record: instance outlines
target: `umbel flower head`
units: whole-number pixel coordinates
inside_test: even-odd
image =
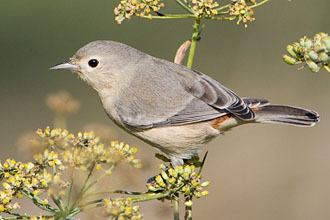
[[[184,195],[185,197],[190,198],[194,197],[199,198],[203,196],[208,195],[208,191],[204,190],[205,187],[209,185],[209,182],[201,182],[201,176],[196,170],[196,166],[187,164],[181,166],[177,166],[174,168],[168,165],[162,164],[160,167],[161,173],[149,180],[147,184],[147,188],[150,193],[159,192],[170,192],[170,198],[172,195],[179,193]]]
[[[230,15],[237,18],[237,24],[241,24],[239,23],[243,22],[246,28],[247,26],[247,24],[252,22],[255,21],[254,15],[254,11],[253,11],[251,6],[247,4],[249,2],[255,4],[256,4],[256,1],[234,0],[233,0],[231,5],[229,8],[229,15]]]
[[[13,159],[8,159],[2,164],[0,164],[0,176],[2,189],[1,187],[0,192],[0,212],[10,212],[16,209],[21,208],[17,200],[22,198],[24,193],[27,197],[31,197],[38,196],[42,191],[47,190],[53,178],[53,177],[49,169],[62,169],[60,161],[57,160],[57,154],[53,152],[46,154],[42,161],[29,162],[27,163],[18,162]],[[45,199],[40,202],[44,204],[43,205],[47,206],[49,200]]]
[[[113,168],[121,161],[126,162],[137,168],[141,166],[141,162],[134,157],[138,149],[117,141],[113,141],[107,146],[100,142],[98,137],[95,136],[93,132],[79,132],[76,136],[64,129],[52,129],[48,127],[45,129],[38,129],[36,133],[39,138],[39,143],[44,148],[43,152],[34,156],[34,161],[26,163],[16,161],[12,159],[8,159],[4,162],[0,164],[0,218],[2,213],[10,214],[20,207],[18,200],[25,196],[30,199],[40,208],[55,213],[61,212],[47,203],[52,199],[55,203],[62,200],[70,186],[72,186],[72,181],[64,179],[68,176],[64,171],[88,171],[90,177],[94,170],[104,173],[99,176],[110,175]],[[84,185],[83,193],[87,192],[87,186]],[[97,183],[95,180],[88,188]],[[79,199],[73,204],[78,204]],[[16,216],[22,217],[18,213]]]
[[[191,2],[189,6],[193,11],[193,13],[199,17],[202,17],[211,18],[217,15],[218,13],[219,12],[215,9],[219,6],[219,3],[213,0],[191,0]]]
[[[112,165],[122,160],[127,162],[138,168],[141,166],[141,161],[135,158],[137,148],[132,148],[128,145],[117,141],[112,141],[109,146],[105,146],[93,132],[79,132],[77,136],[76,136],[64,129],[51,129],[48,127],[44,130],[39,129],[37,132],[38,136],[41,138],[41,142],[45,145],[47,149],[56,149],[59,151],[59,155],[62,160],[62,163],[66,166],[77,168],[84,170],[90,169],[93,165],[99,167],[108,166],[112,169]]]
[[[128,19],[133,15],[138,16],[145,16],[150,15],[151,12],[158,12],[163,6],[164,8],[164,3],[161,2],[161,0],[121,0],[119,4],[114,10],[115,17],[115,21],[119,24],[121,24],[123,20]]]
[[[139,206],[133,206],[133,203],[131,198],[119,198],[117,199],[105,199],[104,198],[103,203],[105,210],[105,216],[109,217],[112,219],[124,220],[128,219],[135,220],[139,220],[143,218],[143,216],[141,215]]]
[[[283,58],[286,63],[292,65],[303,64],[303,67],[306,66],[313,72],[319,72],[323,67],[330,73],[330,36],[325,33],[317,33],[313,39],[306,37],[301,38],[298,42],[294,42],[294,43],[287,46],[288,55],[284,55]]]

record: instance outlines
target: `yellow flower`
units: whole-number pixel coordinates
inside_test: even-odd
[[[114,10],[115,17],[115,21],[119,24],[121,24],[123,20],[128,19],[133,15],[138,16],[146,16],[150,15],[150,13],[154,12],[158,12],[160,9],[164,7],[164,3],[159,0],[121,0],[119,4]]]
[[[5,211],[7,209],[5,209],[4,205],[0,204],[0,213]]]
[[[191,7],[194,13],[199,17],[205,17],[210,18],[215,17],[218,13],[216,9],[219,5],[218,2],[217,2],[213,0],[193,0],[191,1],[192,5]]]
[[[238,18],[237,23],[238,24],[240,24],[240,22],[243,22],[245,26],[246,27],[247,27],[247,23],[250,23],[254,21],[255,20],[254,16],[254,12],[251,7],[251,6],[248,5],[245,0],[236,0],[238,1],[234,1],[232,5],[230,6],[229,10],[229,14]]]

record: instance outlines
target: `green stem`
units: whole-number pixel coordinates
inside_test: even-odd
[[[174,220],[180,220],[179,207],[179,200],[176,198],[172,200],[174,213]]]
[[[93,173],[96,163],[94,162],[92,166],[89,171],[88,175],[85,180],[81,189],[75,201],[70,207],[69,211],[73,210],[76,204],[79,203],[85,192],[85,190],[87,186],[87,184],[89,180]]]
[[[185,213],[185,220],[192,220],[192,205],[187,206],[186,204]],[[186,201],[190,201],[193,199],[191,198],[187,198]]]
[[[166,193],[158,193],[156,194],[147,194],[140,196],[132,198],[132,200],[134,203],[139,202],[143,202],[153,200],[164,198],[168,196],[170,194]]]
[[[221,12],[221,10],[228,9],[231,5],[232,4],[228,4],[223,6],[215,9],[219,12]]]
[[[53,208],[52,206],[48,204],[44,204],[42,199],[35,195],[31,192],[30,191],[30,190],[24,187],[22,190],[22,193],[27,197],[32,200],[32,201],[35,205],[41,209],[49,212],[53,212],[53,213],[57,212],[57,209]]]
[[[124,190],[115,190],[113,191],[104,191],[92,193],[86,194],[85,198],[86,198],[99,195],[106,194],[119,194],[132,195],[136,196],[137,195],[141,195],[146,193],[142,192],[132,192]]]
[[[193,63],[195,54],[196,47],[199,35],[200,25],[200,18],[195,18],[195,21],[193,26],[193,30],[192,41],[189,53],[187,65],[188,68],[192,68]]]
[[[73,190],[74,178],[73,179],[74,171],[72,167],[71,169],[70,180],[70,184],[68,193],[67,200],[66,204],[68,208],[70,206],[72,191]]]
[[[138,17],[150,19],[179,19],[194,18],[195,16],[191,14],[167,14],[163,16],[150,15],[146,15],[142,16],[143,15],[138,16]]]
[[[264,0],[260,2],[251,6],[250,7],[250,8],[254,8],[262,5],[268,2],[270,0]]]
[[[188,7],[185,3],[180,0],[176,0],[177,3],[188,12],[193,14],[193,10],[192,12],[191,8]]]
[[[169,193],[158,193],[156,194],[145,194],[135,197],[129,197],[131,198],[133,203],[142,202],[159,199],[161,199],[169,196]],[[87,206],[93,205],[96,205],[98,207],[103,201],[103,199],[98,199],[96,200],[90,201],[79,206],[80,210],[84,210]]]

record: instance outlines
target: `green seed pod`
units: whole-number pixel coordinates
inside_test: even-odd
[[[322,39],[322,43],[323,43],[327,50],[330,50],[330,36],[326,37]]]
[[[298,61],[294,58],[287,55],[284,55],[283,58],[284,62],[290,65],[295,65],[297,62]]]
[[[330,74],[330,63],[327,65],[323,67],[327,70],[325,71],[328,71]]]
[[[298,58],[302,58],[303,56],[302,57],[303,52],[303,48],[301,47],[299,43],[294,43],[293,45],[293,49],[295,53],[298,57]]]
[[[329,55],[327,53],[323,52],[319,54],[320,61],[321,61],[326,64],[329,62]]]
[[[309,51],[308,53],[308,57],[313,61],[315,62],[319,61],[319,55],[314,51]]]
[[[288,45],[287,47],[287,51],[292,57],[297,58],[297,55],[295,51],[294,52],[294,47],[292,45]]]
[[[306,60],[306,62],[308,66],[312,72],[319,72],[321,68],[314,62],[311,60]]]
[[[300,45],[305,48],[308,49],[310,49],[313,45],[313,44],[312,40],[311,40],[306,37],[302,38],[300,40]]]

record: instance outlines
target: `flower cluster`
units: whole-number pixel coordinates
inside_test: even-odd
[[[325,33],[317,33],[312,40],[306,36],[298,40],[300,41],[287,46],[287,51],[289,55],[284,55],[283,58],[285,62],[291,65],[306,63],[306,64],[312,72],[319,72],[323,66],[329,73],[330,71],[330,36]]]
[[[161,192],[169,192],[174,194],[178,193],[182,193],[185,197],[190,198],[194,197],[199,198],[202,196],[208,195],[208,191],[203,189],[208,186],[209,182],[201,182],[201,176],[196,170],[195,166],[193,165],[186,164],[182,166],[177,166],[174,168],[170,166],[162,164],[160,167],[161,173],[148,181],[147,188],[150,193]]]
[[[135,167],[141,167],[141,161],[135,158],[135,156],[137,149],[121,142],[115,141],[111,142],[110,146],[105,146],[93,132],[79,132],[77,136],[75,136],[64,129],[51,129],[48,127],[44,130],[39,129],[37,132],[38,136],[41,138],[41,142],[45,144],[47,149],[57,149],[64,165],[70,167],[78,168],[82,170],[88,170],[92,167],[96,167],[99,171],[102,167],[107,165],[111,172],[111,170],[116,163],[122,160],[131,164]]]
[[[158,12],[163,6],[164,8],[164,3],[161,2],[161,0],[121,0],[119,4],[114,10],[115,17],[115,21],[119,24],[121,24],[123,20],[128,19],[133,15],[138,16],[146,16],[150,15],[151,12]]]
[[[237,24],[241,24],[239,23],[243,22],[246,28],[247,26],[247,24],[252,22],[256,19],[254,17],[254,12],[252,9],[251,5],[248,4],[249,2],[253,4],[257,3],[255,1],[237,0],[233,0],[233,1],[229,8],[229,15],[234,17],[237,18]]]
[[[7,159],[4,163],[0,163],[0,179],[1,183],[0,194],[0,218],[2,213],[12,214],[21,205],[16,201],[24,196],[32,200],[33,203],[42,209],[54,213],[54,216],[61,215],[60,210],[64,210],[61,206],[64,196],[67,196],[67,200],[70,200],[72,180],[65,180],[69,176],[67,171],[80,171],[80,173],[88,171],[87,179],[81,189],[73,205],[78,205],[83,196],[92,186],[96,184],[101,177],[110,174],[113,168],[121,161],[126,162],[137,168],[142,166],[140,160],[134,158],[138,148],[132,148],[128,145],[121,142],[115,141],[106,146],[100,142],[93,132],[79,132],[76,136],[64,129],[50,129],[48,126],[45,130],[38,129],[36,133],[39,139],[38,142],[43,148],[43,152],[34,156],[34,161],[26,163],[18,162],[12,159]],[[89,178],[95,170],[99,171],[106,168],[96,181],[88,182]],[[59,210],[47,203],[50,198],[59,208]],[[130,213],[128,209],[124,213],[137,216],[135,209]],[[26,215],[20,215],[15,212],[15,215],[21,217]],[[74,212],[75,208],[70,211]]]
[[[105,215],[113,219],[124,220],[128,219],[135,220],[139,220],[143,218],[143,217],[140,213],[140,211],[139,206],[133,206],[133,203],[131,198],[120,198],[118,199],[105,199],[104,198],[103,203],[105,210]]]
[[[42,160],[38,161],[30,162],[26,163],[18,162],[12,159],[8,159],[2,164],[0,164],[0,177],[2,184],[2,188],[0,191],[0,213],[3,212],[9,213],[16,209],[18,209],[20,206],[18,202],[13,202],[14,200],[21,199],[24,195],[35,200],[35,202],[44,206],[48,206],[48,199],[41,200],[36,198],[40,194],[48,188],[50,184],[53,179],[53,175],[49,170],[57,169],[61,169],[61,163],[56,159],[57,155],[53,152],[43,154]]]
[[[218,11],[216,9],[219,5],[219,3],[213,0],[191,0],[191,6],[189,5],[193,11],[196,16],[197,14],[197,17],[213,18],[214,17],[218,14]]]

